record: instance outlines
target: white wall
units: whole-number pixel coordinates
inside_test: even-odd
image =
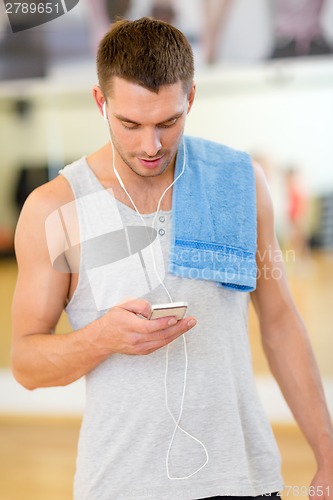
[[[199,135],[250,151],[267,155],[280,167],[292,163],[301,168],[312,193],[316,194],[333,189],[333,59],[322,60],[318,59],[306,62],[272,63],[244,69],[222,68],[197,74],[197,97],[187,121],[186,132],[192,135]],[[36,85],[0,85],[0,149],[1,153],[0,172],[0,224],[14,222],[13,210],[10,205],[11,191],[14,185],[17,168],[23,163],[37,165],[56,160],[61,163],[71,161],[100,147],[107,139],[105,124],[94,105],[90,90],[93,83],[95,70],[91,67],[88,72],[77,76],[75,81],[46,81]],[[14,99],[24,96],[32,101],[33,107],[29,120],[21,122],[13,112]]]
[[[292,164],[301,169],[312,194],[333,191],[333,60],[301,63],[297,62],[282,65],[278,63],[250,69],[234,69],[228,72],[224,69],[198,80],[197,100],[187,123],[186,131],[192,135],[199,135],[228,144],[234,147],[268,155],[277,166],[283,168]]]
[[[12,201],[12,191],[15,185],[18,170],[21,165],[38,166],[56,161],[62,165],[94,150],[102,145],[107,138],[104,122],[97,112],[91,96],[91,87],[94,82],[91,78],[95,71],[92,66],[90,76],[84,75],[73,83],[61,82],[46,82],[26,84],[4,85],[0,86],[0,201],[0,224],[12,224],[15,219]],[[23,97],[32,102],[32,108],[29,116],[26,120],[22,120],[14,113],[14,104],[15,100]]]

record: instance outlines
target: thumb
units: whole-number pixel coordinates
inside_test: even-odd
[[[149,302],[149,301],[141,299],[136,299],[128,300],[127,298],[127,300],[117,304],[116,307],[119,307],[133,313],[142,315],[146,318],[148,318],[150,314],[151,310],[151,306]]]

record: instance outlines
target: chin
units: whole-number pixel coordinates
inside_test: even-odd
[[[142,177],[157,177],[163,174],[167,169],[168,165],[164,165],[164,166],[157,168],[157,167],[153,169],[147,169],[149,168],[143,169],[141,167],[140,171],[139,169],[134,170],[134,172],[138,175]]]

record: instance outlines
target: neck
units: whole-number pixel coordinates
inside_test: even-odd
[[[142,175],[125,163],[111,144],[110,147],[112,171],[112,175],[114,175],[120,185],[124,184],[126,188],[149,193],[162,191],[173,182],[175,168],[176,154],[175,154],[166,168],[163,172],[152,175]]]
[[[176,179],[174,179],[176,153],[167,168],[162,174],[154,177],[146,177],[140,176],[134,172],[126,165],[121,162],[116,167],[126,189],[138,207],[141,213],[150,213],[154,212],[163,193]],[[88,164],[93,171],[100,182],[106,188],[112,188],[116,198],[120,201],[132,208],[132,205],[127,195],[121,186],[112,167],[113,167],[112,147],[109,143],[98,151],[87,157]],[[160,210],[171,210],[172,198],[172,187],[169,188],[163,197]],[[184,159],[183,170],[185,166],[185,152]],[[182,176],[183,169],[181,173],[178,177]],[[115,164],[118,158],[115,157]]]

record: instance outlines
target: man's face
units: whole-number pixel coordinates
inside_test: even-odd
[[[136,174],[142,177],[154,177],[160,175],[174,165],[175,155],[183,133],[186,116],[191,106],[194,96],[194,88],[189,95],[185,94],[182,83],[178,83],[161,87],[157,94],[138,85],[114,76],[111,94],[108,98],[106,108],[112,140],[116,151],[115,163],[117,168],[127,166]]]

